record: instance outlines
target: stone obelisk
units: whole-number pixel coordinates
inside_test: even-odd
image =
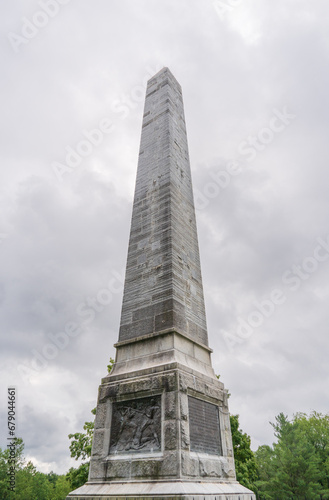
[[[164,68],[148,81],[146,95],[128,254],[119,338],[116,348],[116,358],[112,372],[103,379],[99,390],[89,477],[88,483],[69,494],[68,498],[83,499],[123,500],[128,498],[210,500],[254,500],[254,494],[239,484],[236,479],[226,392],[222,383],[217,380],[212,367],[208,340],[195,215],[184,112],[181,88],[168,68]]]

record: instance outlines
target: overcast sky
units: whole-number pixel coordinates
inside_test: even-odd
[[[329,10],[328,1],[284,0],[156,0],[19,0],[1,4],[1,154],[0,203],[1,447],[6,445],[6,402],[8,386],[17,386],[18,434],[25,440],[26,454],[41,471],[65,472],[75,462],[70,459],[68,434],[81,431],[84,421],[93,419],[90,410],[96,406],[97,391],[118,337],[124,275],[146,81],[164,66],[168,66],[182,86],[192,168],[209,337],[214,368],[231,393],[230,412],[240,415],[241,428],[251,436],[253,449],[275,440],[270,423],[279,412],[328,412],[329,236],[328,162]],[[86,316],[91,300],[105,296],[107,304]]]

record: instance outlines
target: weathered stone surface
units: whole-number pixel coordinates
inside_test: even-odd
[[[108,406],[108,404],[104,403],[102,403],[98,405],[97,410],[97,416],[95,419],[95,429],[97,429],[104,428],[107,416]]]
[[[182,469],[182,476],[185,477],[193,478],[200,477],[200,474],[199,459],[191,456],[190,453],[182,453],[181,457]]]
[[[98,456],[102,457],[104,454],[104,444],[105,430],[103,429],[96,429],[94,430],[93,439],[92,450],[93,456]]]
[[[191,336],[204,345],[208,345],[201,273],[188,150],[182,95],[181,87],[168,69],[164,69],[150,80],[147,88],[134,202],[126,274],[119,340],[132,339],[150,333],[155,333],[167,328],[176,328]]]
[[[225,405],[224,408],[223,406],[224,410],[221,415],[222,427],[222,434],[224,434],[223,446],[224,456],[232,458],[234,457],[234,456],[231,431],[229,414],[225,411]]]
[[[232,480],[235,480],[236,476],[235,471],[234,458],[220,457],[221,464],[222,468],[222,477],[225,478]]]
[[[190,440],[189,425],[187,421],[182,420],[180,424],[181,434],[181,449],[184,450],[189,450],[190,448]]]
[[[183,420],[187,420],[188,418],[188,398],[187,394],[184,394],[180,393],[180,418]]]
[[[164,399],[164,416],[165,420],[172,419],[176,417],[177,405],[177,393],[175,392],[170,392],[165,394]]]
[[[162,460],[157,460],[151,458],[147,460],[132,461],[131,468],[131,473],[132,477],[137,478],[158,478],[161,476],[161,472]]]
[[[177,433],[177,420],[171,420],[169,421],[164,421],[163,425],[164,427],[164,440],[165,450],[173,450],[177,449],[178,444]]]
[[[105,402],[109,399],[107,398],[114,398],[117,396],[118,390],[118,386],[116,385],[104,385],[100,387],[99,392],[99,403],[102,402],[104,403]]]
[[[109,480],[116,480],[120,479],[125,480],[130,478],[131,476],[131,461],[125,460],[110,460],[106,462],[106,479]]]
[[[200,475],[203,477],[216,477],[220,478],[222,475],[222,469],[221,462],[218,460],[206,459],[201,458],[199,464],[200,462]]]
[[[178,457],[178,453],[176,451],[170,452],[166,451],[164,455],[164,459],[162,463],[161,470],[161,475],[165,477],[178,477],[179,473],[177,468],[177,464],[179,461]]]
[[[90,480],[105,480],[106,473],[105,470],[105,465],[103,460],[93,456],[93,459],[90,464],[89,479]]]
[[[136,392],[143,392],[150,391],[152,388],[152,383],[153,379],[151,377],[148,379],[143,379],[135,380],[120,384],[119,389],[118,395],[123,396],[131,394],[136,394]]]

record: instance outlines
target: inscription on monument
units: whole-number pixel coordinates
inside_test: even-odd
[[[189,409],[190,444],[190,450],[193,452],[197,452],[211,454],[222,455],[221,439],[220,434],[219,411],[217,406],[205,401],[190,396],[188,397]]]
[[[161,396],[156,396],[117,403],[113,403],[111,433],[109,453],[134,453],[151,451],[152,452],[161,450]]]

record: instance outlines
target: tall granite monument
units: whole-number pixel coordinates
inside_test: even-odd
[[[116,359],[111,373],[103,379],[99,390],[89,478],[86,484],[68,495],[68,499],[92,499],[123,500],[127,498],[208,500],[255,500],[255,495],[236,481],[226,390],[213,371],[208,340],[189,158],[181,88],[168,68],[164,68],[148,81],[145,104],[129,245],[119,338],[116,346]]]

